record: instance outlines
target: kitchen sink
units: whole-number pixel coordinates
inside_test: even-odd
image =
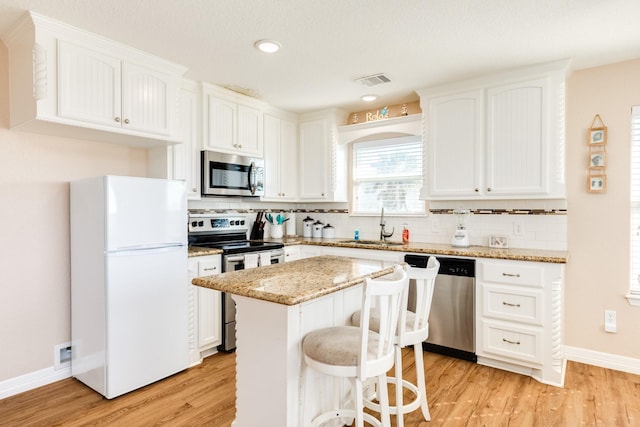
[[[377,240],[343,240],[338,243],[353,244],[365,245],[386,246],[402,246],[403,244],[404,243],[397,242],[393,242],[385,241],[385,242]]]

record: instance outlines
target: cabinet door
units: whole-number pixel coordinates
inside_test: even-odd
[[[264,175],[265,183],[264,182],[265,193],[262,199],[280,199],[281,195],[281,186],[280,179],[281,161],[280,138],[280,119],[265,114],[264,119],[264,154],[265,170]]]
[[[207,144],[212,148],[217,148],[229,151],[235,151],[236,104],[228,101],[212,97],[208,97],[208,125]]]
[[[321,119],[300,124],[300,133],[299,156],[300,167],[299,186],[299,199],[317,199],[322,200],[327,198],[328,180],[328,165],[329,159],[327,153],[328,138],[329,138],[326,120]]]
[[[237,105],[237,125],[236,148],[244,153],[257,156],[263,158],[263,141],[262,137],[263,115],[260,110],[241,105]]]
[[[186,90],[180,90],[178,101],[178,113],[176,119],[176,128],[179,138],[183,143],[172,146],[173,152],[173,179],[182,179],[186,181],[187,185],[187,197],[190,199],[200,199],[200,152],[197,139],[197,94]]]
[[[477,90],[443,97],[434,98],[429,101],[429,106],[427,132],[427,157],[426,161],[428,177],[427,189],[429,194],[424,197],[472,197],[479,196],[481,183],[481,168],[483,120],[483,98],[481,90]]]
[[[301,251],[300,246],[286,246],[284,249],[284,261],[287,262],[294,261],[300,259],[301,259]]]
[[[201,351],[217,346],[221,343],[221,295],[219,291],[198,287],[198,346]],[[221,261],[219,255],[210,260],[199,260],[199,277],[221,273]]]
[[[174,106],[176,89],[169,74],[163,73],[141,65],[124,62],[122,69],[122,127],[130,130],[163,135],[170,135],[172,130],[171,125],[171,110]]]
[[[189,258],[188,264],[188,337],[189,366],[201,362],[198,344],[198,320],[198,287],[191,284],[192,280],[198,276],[198,261],[193,258]]]
[[[544,112],[550,110],[546,105],[547,101],[548,83],[545,78],[526,82],[488,88],[487,135],[486,191],[488,195],[534,195],[547,193],[547,159],[547,142],[550,138],[547,134],[547,119]]]
[[[58,115],[61,117],[113,127],[121,127],[121,61],[117,58],[70,43],[63,40],[58,40]]]
[[[295,123],[283,120],[280,125],[280,185],[281,199],[291,201],[297,200],[298,165],[297,150],[296,125]]]

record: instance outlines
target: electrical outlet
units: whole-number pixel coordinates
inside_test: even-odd
[[[524,236],[524,226],[522,222],[518,220],[513,222],[513,232],[514,236],[518,236],[520,237]]]
[[[617,326],[616,323],[616,311],[610,310],[605,310],[605,331],[611,333],[616,333]]]

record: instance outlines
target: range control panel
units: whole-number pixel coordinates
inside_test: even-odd
[[[209,233],[216,232],[224,233],[233,232],[245,232],[249,229],[244,216],[217,216],[205,214],[194,214],[189,216],[189,220],[188,229],[189,233],[196,233],[205,232]]]

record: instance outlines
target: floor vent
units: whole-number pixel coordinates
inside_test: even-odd
[[[360,83],[365,86],[370,87],[385,83],[392,81],[385,75],[381,73],[378,74],[362,77],[355,80],[355,81]]]

